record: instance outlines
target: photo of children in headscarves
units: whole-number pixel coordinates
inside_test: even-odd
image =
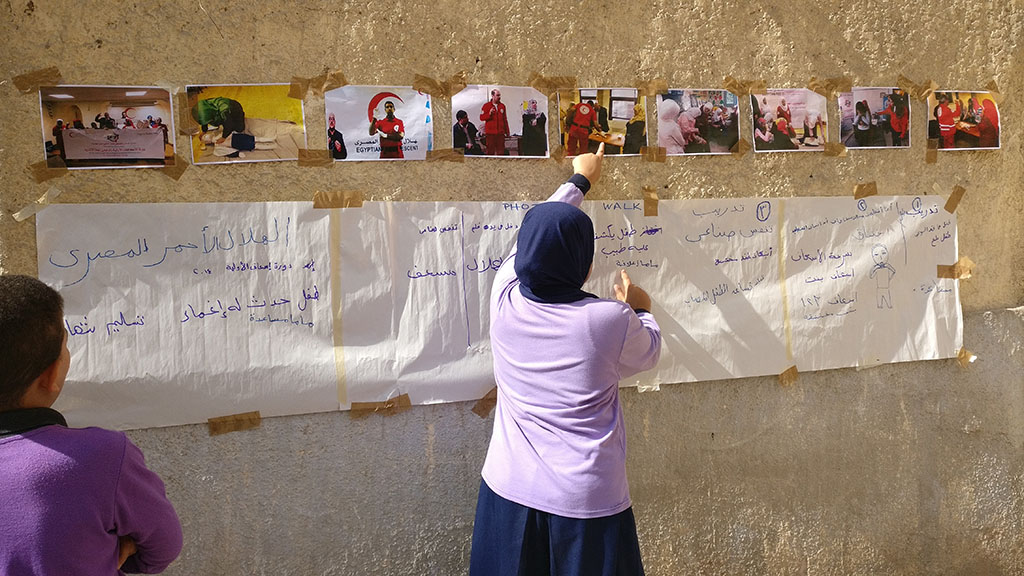
[[[279,161],[298,159],[298,150],[306,147],[302,100],[287,97],[290,84],[254,84],[246,85],[186,86],[193,164]]]
[[[928,129],[928,138],[939,140],[939,149],[950,150],[1000,149],[1000,126],[998,109],[990,91],[938,91],[930,95],[927,102],[929,124]]]
[[[547,126],[548,99],[539,91],[530,87],[487,85],[470,85],[452,97],[452,148],[463,150],[468,155],[510,157],[548,157]]]
[[[324,93],[327,125],[327,146],[334,160],[425,160],[428,150],[433,149],[432,106],[430,96],[407,87],[371,86],[358,86],[348,85]]]
[[[889,148],[910,146],[910,104],[908,96],[900,88],[853,87],[852,92],[840,93],[839,98],[841,125],[841,143],[848,148]]]
[[[673,89],[657,96],[658,122],[658,145],[665,148],[667,155],[702,155],[728,154],[739,139],[738,96],[726,90],[687,89]]]
[[[596,151],[601,143],[605,143],[605,154],[638,155],[641,147],[647,146],[646,99],[638,96],[638,91],[633,88],[593,88],[558,93],[558,102],[560,139],[568,157]]]
[[[754,152],[802,151],[800,152],[823,151],[827,139],[827,113],[825,97],[808,89],[769,89],[763,94],[751,94]]]
[[[66,166],[73,169],[104,168],[156,167],[174,166],[175,154],[172,106],[169,92],[164,88],[141,86],[67,86],[45,86],[39,88],[41,121],[45,158],[49,167]]]

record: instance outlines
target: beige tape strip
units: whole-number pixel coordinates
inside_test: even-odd
[[[852,80],[846,77],[822,78],[812,77],[808,83],[807,88],[831,100],[836,98],[839,93],[848,92],[852,91]]]
[[[932,80],[928,80],[920,84],[914,82],[902,74],[898,76],[897,86],[903,90],[913,98],[926,101],[930,95],[936,91],[939,86]]]
[[[339,406],[344,407],[348,405],[346,371],[343,338],[343,325],[341,275],[341,210],[335,207],[328,216],[329,220],[329,240],[331,300],[331,308],[333,316],[332,330],[332,337],[337,383],[337,394]],[[317,208],[317,194],[322,194],[318,191],[314,196],[314,208]],[[348,193],[341,193],[342,198]],[[344,206],[344,199],[340,203]],[[361,207],[361,194],[359,198]]]
[[[854,199],[857,200],[871,196],[876,196],[878,193],[876,182],[870,182],[857,184],[854,189]]]
[[[304,99],[309,90],[310,84],[310,79],[296,76],[291,78],[290,88],[287,96],[290,98],[302,100]]]
[[[54,158],[50,160],[56,160],[60,165],[52,168],[48,167],[48,160],[44,160],[28,165],[27,168],[33,177],[36,183],[41,183],[46,181],[64,176],[68,173],[68,169],[59,158]]]
[[[977,356],[973,353],[965,348],[961,348],[957,354],[957,361],[959,365],[963,368],[969,367],[969,365],[977,360]]]
[[[727,75],[723,82],[723,87],[727,90],[738,96],[747,95],[757,93],[762,93],[766,91],[766,83],[762,80],[740,80]]]
[[[473,413],[477,414],[480,418],[485,419],[488,417],[495,407],[497,402],[497,387],[494,387],[484,396],[476,402],[472,409]]]
[[[651,146],[642,146],[639,151],[640,154],[645,161],[654,162],[659,162],[663,163],[666,162],[667,156],[667,151],[665,147]]]
[[[174,101],[178,114],[177,119],[178,133],[181,135],[191,137],[196,126],[195,121],[192,116],[190,107],[188,105],[188,94],[184,91],[174,94]]]
[[[658,207],[659,197],[657,191],[654,187],[644,186],[642,190],[643,191],[644,209],[644,217],[654,217],[658,216]]]
[[[34,202],[29,204],[12,214],[14,221],[21,222],[36,214],[45,208],[61,194],[61,190],[51,186],[45,193]]]
[[[327,77],[320,92],[327,92],[350,84],[344,74],[339,70],[327,73]]]
[[[448,80],[442,81],[438,81],[430,77],[419,74],[415,74],[412,86],[414,90],[434,96],[449,97],[463,90],[466,86],[466,80],[467,72],[464,70],[456,73]]]
[[[937,265],[937,278],[963,279],[968,279],[972,277],[973,271],[975,264],[968,257],[964,256],[959,259],[954,265]]]
[[[212,418],[208,419],[208,428],[210,437],[227,433],[257,428],[261,425],[261,416],[259,411],[244,413]]]
[[[783,387],[788,387],[794,385],[798,379],[799,373],[795,364],[777,376],[780,384]]]
[[[752,147],[749,141],[745,139],[739,139],[736,144],[734,144],[730,150],[731,154],[736,157],[742,157],[750,151]]]
[[[304,167],[312,167],[329,168],[334,165],[334,161],[329,150],[323,149],[308,149],[298,148],[298,165]]]
[[[577,77],[573,76],[558,76],[548,77],[536,72],[532,72],[529,77],[527,83],[528,85],[546,95],[559,91],[571,91],[577,89]]]
[[[175,154],[173,160],[173,164],[165,166],[161,170],[162,173],[167,176],[176,181],[180,180],[185,171],[189,168],[190,164],[179,154]]]
[[[313,209],[353,208],[362,207],[363,201],[362,193],[357,191],[322,191],[318,190],[314,192],[313,201]]]
[[[908,95],[914,98],[917,98],[918,88],[916,83],[900,73],[897,80],[897,86]]]
[[[59,69],[55,66],[45,68],[36,70],[15,76],[11,80],[20,93],[25,94],[36,91],[42,86],[55,86],[61,84],[62,80],[62,76]]]
[[[427,150],[427,161],[442,161],[457,162],[461,163],[465,161],[465,155],[464,150],[448,148],[449,149],[431,150]]]
[[[782,310],[784,326],[784,334],[786,349],[787,361],[792,362],[794,358],[793,351],[792,325],[790,317],[786,269],[787,259],[784,255],[786,251],[786,241],[784,212],[785,202],[781,200],[776,203],[778,215],[777,226],[778,266],[780,291],[782,298]]]
[[[932,80],[929,80],[919,86],[919,100],[925,101],[938,89],[938,85]]]
[[[663,94],[668,92],[668,84],[666,80],[662,78],[655,78],[637,82],[638,97],[655,96],[659,94]]]
[[[383,416],[392,416],[406,411],[412,408],[411,402],[407,392],[383,402],[353,402],[351,405],[351,418],[360,418],[365,417],[371,414],[379,414]]]
[[[994,78],[984,87],[989,93],[990,97],[998,104],[1002,101],[1002,95],[999,91],[998,86]]]
[[[560,145],[556,145],[551,148],[550,155],[551,158],[560,163],[565,157],[566,152],[564,148]]]
[[[945,210],[950,213],[954,213],[966,191],[966,189],[959,185],[955,185],[953,190],[944,206]]]
[[[847,157],[847,147],[841,143],[837,142],[826,142],[823,151],[824,156],[835,157]]]

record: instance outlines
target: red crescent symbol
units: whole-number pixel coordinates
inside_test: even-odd
[[[390,97],[394,98],[404,103],[404,101],[396,94],[389,92],[382,92],[375,95],[370,101],[368,107],[368,121],[372,121],[374,116],[373,112],[382,99]]]

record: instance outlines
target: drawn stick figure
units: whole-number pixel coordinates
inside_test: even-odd
[[[883,244],[876,244],[872,250],[872,257],[875,263],[869,275],[872,278],[876,278],[876,288],[877,308],[892,308],[892,302],[890,290],[890,281],[897,271],[888,263],[888,250]]]

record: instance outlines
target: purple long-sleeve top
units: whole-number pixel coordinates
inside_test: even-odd
[[[492,288],[490,307],[490,333],[498,398],[494,426],[481,476],[496,494],[516,503],[550,513],[573,518],[594,518],[616,514],[631,506],[625,465],[626,437],[618,390],[619,380],[656,366],[661,350],[660,328],[649,311],[634,312],[627,304],[616,300],[590,298],[563,304],[537,302],[522,296],[514,269],[515,247],[497,271]],[[588,183],[577,175],[547,199],[580,206]]]
[[[163,571],[178,555],[182,546],[181,526],[159,477],[145,466],[142,453],[123,433],[96,428],[72,429],[57,425],[51,425],[0,438],[0,574],[47,576],[51,575],[106,576],[118,574],[118,536],[130,536],[136,543],[138,552],[128,558],[121,570],[133,573],[157,573]]]

